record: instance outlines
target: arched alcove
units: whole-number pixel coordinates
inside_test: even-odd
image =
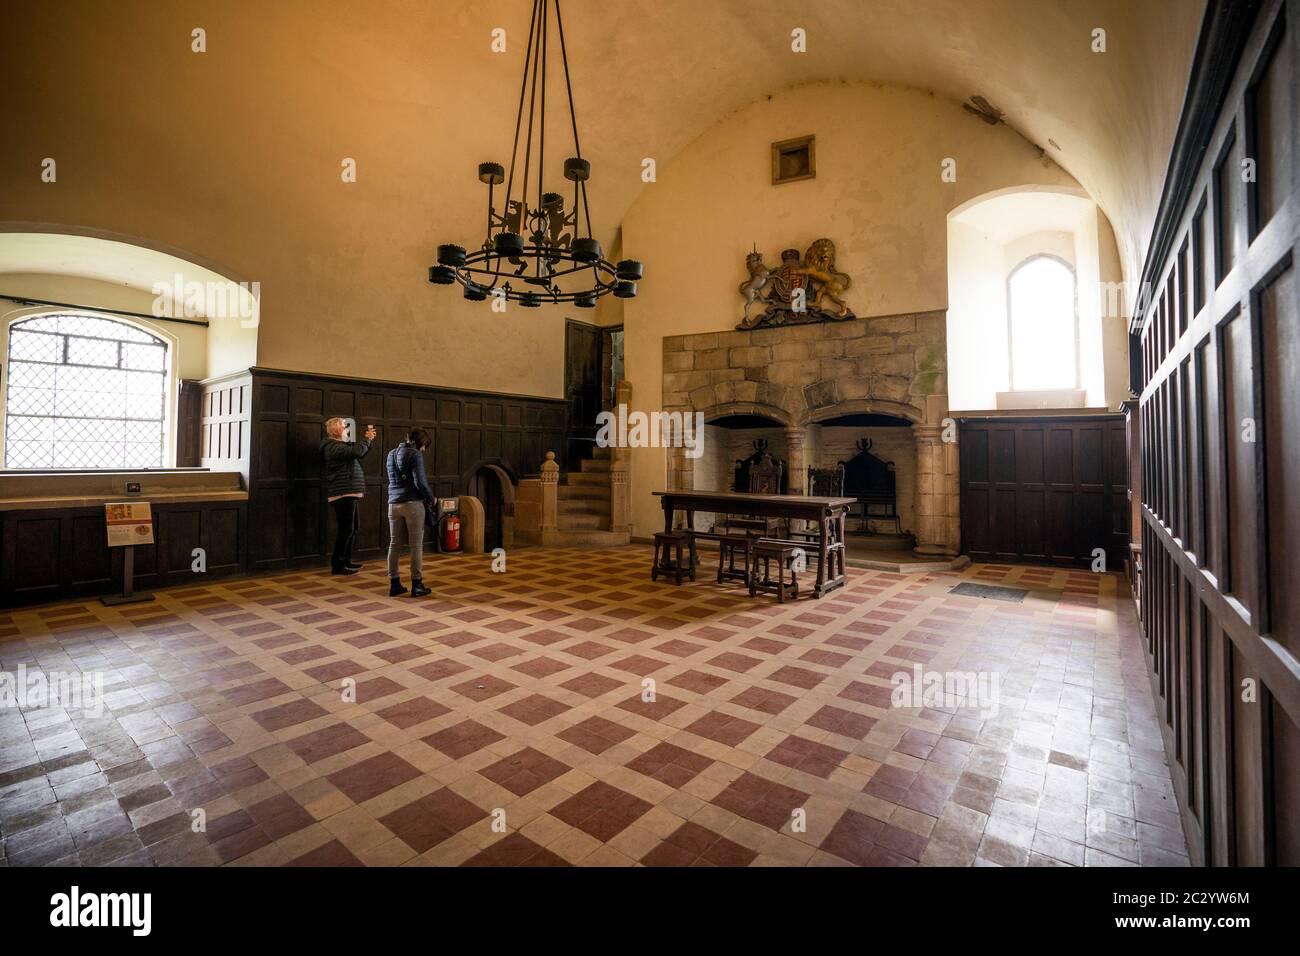
[[[984,193],[956,207],[948,216],[948,297],[947,336],[950,408],[954,410],[1109,407],[1126,397],[1124,376],[1127,343],[1122,312],[1126,298],[1114,235],[1107,220],[1094,201],[1079,190],[1065,187],[1027,186]],[[1041,355],[1065,354],[1072,359],[1073,374],[1050,376],[1051,388],[1023,368],[1017,381],[1013,358],[1012,279],[1020,268],[1039,259],[1060,263],[1072,275],[1075,303],[1073,327],[1063,332],[1059,343],[1038,349]]]
[[[512,470],[503,462],[498,459],[486,459],[477,463],[462,475],[460,486],[465,489],[464,493],[477,499],[482,506],[483,516],[483,548],[489,552],[497,547],[512,548],[514,543],[516,480]]]
[[[44,316],[63,316],[65,325],[115,322],[165,343],[164,406],[159,415],[163,433],[161,458],[149,467],[198,462],[198,397],[185,404],[180,400],[180,382],[195,382],[255,365],[260,303],[257,283],[240,283],[205,264],[153,246],[142,240],[67,227],[62,231],[13,222],[0,224],[0,355],[11,357],[10,329],[26,326]],[[105,378],[115,372],[103,371],[86,391],[109,393],[114,385]],[[24,423],[13,422],[16,441],[32,431]],[[35,459],[5,455],[3,460],[18,463]],[[61,415],[50,412],[47,424],[54,428]],[[9,420],[7,400],[0,423]],[[125,427],[139,431],[141,426],[128,422]],[[178,455],[178,442],[185,446],[184,456]],[[125,375],[129,362],[116,369]],[[127,455],[124,463],[143,459]],[[22,417],[39,418],[38,410]],[[106,369],[102,362],[91,367]]]

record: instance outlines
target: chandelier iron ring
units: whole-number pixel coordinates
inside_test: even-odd
[[[574,251],[547,244],[521,244],[516,251],[503,252],[495,247],[468,252],[460,246],[444,245],[438,248],[438,265],[429,268],[429,282],[440,285],[461,284],[466,299],[478,302],[494,294],[530,307],[545,303],[571,303],[581,308],[594,307],[598,298],[609,293],[619,298],[630,298],[636,295],[636,284],[643,274],[642,264],[635,260],[624,260],[614,263],[602,257],[593,260]],[[587,288],[565,290],[555,281],[582,272],[591,272],[592,280]],[[528,274],[529,262],[542,263],[540,274]]]

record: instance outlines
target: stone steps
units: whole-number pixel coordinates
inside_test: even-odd
[[[568,513],[560,512],[557,516],[559,530],[609,530],[610,518],[608,514],[574,513]]]
[[[583,485],[587,486],[608,487],[610,480],[608,471],[585,471],[565,473],[559,487]]]
[[[611,510],[611,503],[609,499],[591,498],[559,498],[557,502],[557,515],[561,517],[565,515],[602,515],[608,518]]]
[[[630,543],[630,535],[626,532],[619,532],[603,529],[562,528],[557,530],[544,532],[539,543],[545,547],[598,548],[624,546]]]
[[[608,482],[599,484],[590,482],[574,484],[560,484],[556,487],[559,500],[574,499],[601,499],[608,500],[611,496],[611,490]]]
[[[611,449],[597,446],[593,450],[593,458],[581,460],[579,470],[564,473],[557,488],[557,522],[559,532],[584,535],[592,533],[610,533],[612,493],[610,481]]]

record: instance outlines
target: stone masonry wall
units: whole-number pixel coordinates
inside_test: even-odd
[[[946,415],[946,318],[942,311],[767,329],[697,334],[664,338],[664,410],[707,410],[738,403],[759,405],[783,411],[786,424],[801,424],[812,420],[818,410],[845,402],[872,400],[911,407],[913,420],[927,421],[932,397],[940,397]]]

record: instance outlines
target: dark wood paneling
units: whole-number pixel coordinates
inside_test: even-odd
[[[1125,422],[1122,416],[1043,417],[962,419],[960,437],[963,550],[976,560],[1041,562],[1065,565],[1091,565],[1094,548],[1106,548],[1108,565],[1118,570],[1128,557],[1128,515]]]
[[[15,606],[109,593],[122,590],[122,548],[108,548],[103,506],[5,512],[0,517],[0,606]],[[154,503],[153,508],[155,545],[135,547],[135,581],[137,590],[201,581],[244,572],[247,563],[246,502]],[[192,570],[193,548],[206,550],[206,573],[198,574]]]
[[[362,463],[367,492],[360,511],[360,529],[355,554],[363,558],[379,558],[388,546],[385,457],[413,426],[425,428],[434,440],[425,457],[430,486],[440,497],[467,493],[468,481],[483,463],[498,464],[515,478],[538,473],[546,451],[564,452],[569,420],[566,401],[257,369],[251,370],[252,411],[250,424],[253,441],[250,468],[250,563],[255,571],[325,564],[333,545],[334,523],[324,494],[319,446],[325,420],[335,415],[356,420],[358,434],[373,423],[379,436]]]
[[[1132,323],[1141,347],[1140,405],[1143,636],[1182,819],[1194,861],[1210,865],[1270,865],[1300,861],[1300,834],[1294,802],[1300,797],[1300,568],[1291,552],[1300,536],[1300,310],[1294,261],[1300,209],[1294,161],[1297,30],[1300,0],[1272,0],[1259,4],[1210,3],[1181,128],[1198,130],[1166,187],[1155,245],[1143,273],[1160,292]],[[1241,174],[1245,158],[1255,161],[1254,177]],[[1171,329],[1161,319],[1172,310],[1180,319]]]

